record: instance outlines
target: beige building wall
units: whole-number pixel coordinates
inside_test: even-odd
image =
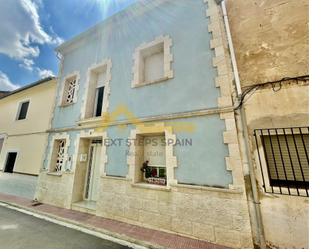
[[[45,151],[45,144],[48,137],[46,133],[50,119],[56,84],[56,80],[51,80],[49,81],[17,93],[0,100],[0,135],[4,135],[6,137],[0,158],[0,169],[3,170],[7,150],[19,150],[15,167],[13,172],[34,175],[38,175],[40,167],[42,163],[42,158]],[[26,120],[15,121],[15,118],[19,102],[26,99],[30,99],[30,104],[28,110],[28,114]]]
[[[246,86],[278,80],[287,77],[305,76],[309,74],[309,49],[308,40],[309,36],[308,27],[309,2],[296,0],[261,0],[255,1],[227,0],[227,8],[241,85]],[[257,90],[245,104],[245,113],[247,121],[251,152],[259,192],[261,213],[264,227],[266,244],[270,248],[309,248],[309,197],[286,196],[278,194],[268,194],[264,192],[262,178],[254,135],[254,129],[270,128],[309,127],[309,80],[284,82],[280,91],[274,92],[270,84]],[[280,88],[280,84],[274,84],[275,90]]]

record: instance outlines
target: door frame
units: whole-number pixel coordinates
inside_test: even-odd
[[[90,139],[89,153],[88,151],[89,158],[88,162],[87,167],[85,178],[85,183],[83,195],[83,199],[87,201],[91,201],[90,200],[92,194],[93,188],[93,175],[95,167],[95,164],[92,163],[95,163],[96,153],[96,148],[98,143],[97,143],[93,144],[92,143],[93,140],[98,140],[96,139],[92,139],[91,141]],[[90,162],[92,162],[91,174],[90,181],[89,185],[88,198],[86,198],[87,178],[87,174],[88,176]],[[93,157],[91,161],[91,149],[93,146],[93,152],[92,157]],[[102,143],[99,143],[101,146],[101,147],[103,146]],[[100,167],[100,165],[96,165],[99,167]]]
[[[2,171],[5,173],[7,173],[3,171],[5,171],[5,166],[7,162],[8,156],[8,154],[14,152],[12,153],[17,153],[15,161],[13,168],[13,172],[14,174],[14,169],[15,169],[18,158],[19,153],[19,149],[12,150],[11,149],[7,150],[6,151],[6,152],[2,167]]]

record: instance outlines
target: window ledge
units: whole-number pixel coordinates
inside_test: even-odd
[[[132,179],[130,178],[121,177],[109,176],[102,175],[100,176],[101,178],[110,179],[118,180],[127,181],[132,181]]]
[[[58,106],[58,107],[62,108],[60,107],[65,107],[70,106],[75,104],[75,102],[71,103],[68,104],[66,103],[67,104],[62,104]]]
[[[136,88],[145,86],[161,82],[166,81],[170,78],[169,77],[166,77],[162,78],[152,81],[141,83],[135,85],[131,88]]]
[[[46,174],[48,175],[61,177],[62,176],[62,172],[47,172]]]
[[[245,192],[241,189],[230,189],[218,188],[202,186],[196,185],[178,184],[170,184],[171,187],[184,188],[193,189],[209,191],[221,192],[232,193],[242,193]]]
[[[168,192],[172,189],[166,186],[160,185],[159,185],[144,183],[135,183],[130,185],[133,187],[142,188],[146,189],[150,189],[162,191],[166,191]]]
[[[82,126],[93,124],[94,124],[98,125],[102,123],[102,118],[101,116],[99,117],[95,117],[84,119],[74,121],[79,125]]]

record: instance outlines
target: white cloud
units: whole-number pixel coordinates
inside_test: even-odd
[[[0,71],[0,90],[5,91],[11,91],[16,89],[20,87],[21,86],[15,85],[12,83],[10,81],[7,75],[5,74]]]
[[[37,71],[39,76],[42,78],[43,78],[50,76],[55,77],[55,76],[51,70],[42,70],[38,68],[36,68]]]
[[[34,63],[33,60],[27,59],[23,59],[23,63],[25,64],[19,64],[19,66],[27,70],[32,71],[33,71],[33,67]]]
[[[39,6],[43,7],[41,0],[9,0],[0,0],[0,35],[0,54],[3,53],[14,59],[21,60],[30,57],[37,57],[40,52],[37,44],[59,44],[63,42],[63,39],[58,37],[54,32],[50,35],[45,32],[42,27],[39,18],[38,10]]]

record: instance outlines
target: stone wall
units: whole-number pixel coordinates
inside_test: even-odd
[[[246,197],[245,192],[241,190],[232,190],[183,185],[176,184],[170,188],[162,188],[155,186],[144,184],[132,184],[131,180],[123,178],[101,177],[98,202],[96,215],[103,217],[117,220],[144,227],[190,237],[236,248],[253,248],[251,230]]]
[[[309,5],[308,1],[290,0],[279,0],[275,1],[269,0],[246,1],[240,0],[227,0],[227,9],[235,52],[241,85],[246,86],[278,80],[287,77],[294,77],[308,75],[309,71],[308,58],[309,54],[308,43],[308,15]],[[300,127],[309,127],[309,81],[283,81],[281,88],[279,83],[274,85],[274,90],[271,85],[264,86],[253,94],[244,105],[250,142],[251,155],[255,172],[259,193],[261,213],[266,243],[269,248],[309,248],[309,242],[308,238],[309,202],[307,197],[285,196],[278,194],[268,194],[264,192],[263,184],[254,136],[254,129]],[[281,89],[277,92],[273,91]]]
[[[309,2],[301,0],[258,0],[254,1],[246,0],[227,0],[227,9],[235,52],[240,79],[242,86],[256,84],[270,81],[279,80],[285,77],[292,77],[305,75],[309,75],[309,64],[308,59],[309,55],[308,42],[308,20]]]
[[[40,202],[64,208],[70,209],[73,189],[74,173],[67,173],[63,172],[62,176],[48,175],[46,171],[41,171],[37,184],[35,195],[35,198]]]

